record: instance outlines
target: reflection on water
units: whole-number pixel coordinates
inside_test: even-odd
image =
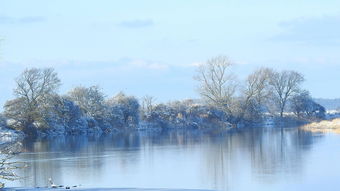
[[[324,155],[327,148],[328,139],[335,144],[340,143],[340,137],[328,136],[319,136],[293,128],[278,129],[274,128],[269,129],[255,128],[251,129],[237,130],[227,133],[213,132],[205,133],[194,131],[171,131],[154,133],[140,132],[95,137],[71,136],[54,138],[47,140],[26,140],[23,144],[23,153],[16,159],[28,162],[29,167],[19,172],[25,178],[18,182],[7,183],[7,186],[46,186],[48,178],[52,177],[55,183],[66,185],[81,185],[85,187],[127,187],[213,189],[222,190],[269,190],[273,189],[277,190],[292,189],[309,184],[308,171],[312,173],[320,172],[314,165],[327,165],[319,155]],[[332,175],[340,179],[340,172]],[[340,152],[335,153],[329,149],[334,155],[340,157]],[[323,149],[318,149],[317,145],[321,145]]]

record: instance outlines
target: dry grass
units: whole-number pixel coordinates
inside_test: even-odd
[[[340,118],[336,118],[338,119],[328,120],[326,120],[318,122],[311,123],[303,126],[300,128],[307,131],[315,132],[328,133],[326,132],[339,133],[340,135]]]

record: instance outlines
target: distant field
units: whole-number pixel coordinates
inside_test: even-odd
[[[316,122],[305,125],[302,127],[300,127],[304,130],[315,132],[320,132],[324,133],[329,132],[340,133],[340,118],[335,118],[337,119],[330,120],[326,120],[318,122]]]

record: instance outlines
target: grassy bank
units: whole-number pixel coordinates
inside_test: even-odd
[[[337,119],[329,120],[325,120],[318,122],[311,123],[303,126],[300,128],[307,131],[318,132],[325,133],[329,132],[338,133],[340,134],[340,118],[335,118]]]

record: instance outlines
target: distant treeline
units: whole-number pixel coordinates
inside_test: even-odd
[[[314,98],[314,101],[323,106],[328,110],[336,110],[340,111],[340,101],[339,97],[338,99],[330,99],[318,98]]]
[[[304,80],[300,73],[293,71],[283,71],[279,72],[268,68],[261,68],[255,71],[243,82],[238,81],[232,69],[232,62],[222,55],[209,60],[204,64],[198,67],[195,79],[198,83],[198,91],[203,99],[197,100],[187,100],[171,102],[164,104],[155,102],[155,98],[147,95],[141,99],[121,93],[111,97],[106,96],[98,86],[85,87],[81,86],[72,89],[65,95],[59,95],[57,91],[61,84],[60,80],[53,68],[34,68],[26,69],[16,80],[16,86],[14,90],[15,99],[7,101],[4,107],[4,113],[0,115],[0,125],[22,131],[31,136],[50,134],[82,134],[102,132],[111,132],[128,129],[143,128],[208,128],[235,127],[244,124],[261,123],[266,116],[277,116],[283,118],[288,112],[293,113],[296,118],[307,120],[323,118],[325,114],[325,108],[313,101],[308,91],[299,88]]]

